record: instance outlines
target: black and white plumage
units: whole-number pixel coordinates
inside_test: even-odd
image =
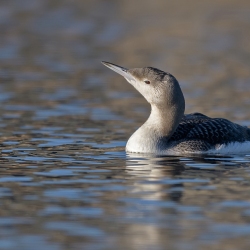
[[[121,75],[132,85],[138,90],[151,105],[151,113],[148,119],[130,138],[126,146],[128,152],[165,154],[201,153],[210,152],[216,153],[220,148],[228,145],[237,143],[241,145],[249,141],[248,150],[250,152],[250,128],[241,126],[226,119],[220,118],[211,118],[200,113],[196,113],[184,115],[185,105],[185,100],[178,82],[175,77],[170,74],[152,67],[129,69],[124,68],[114,64],[103,62],[103,64]]]
[[[250,129],[247,127],[241,126],[226,119],[220,118],[211,118],[200,113],[192,113],[184,116],[177,128],[171,137],[168,142],[174,145],[180,145],[184,146],[188,142],[189,147],[193,143],[192,147],[195,151],[198,147],[198,149],[204,151],[211,150],[220,145],[226,145],[237,142],[242,143],[250,140]]]
[[[242,142],[250,140],[250,129],[246,127],[241,126],[230,121],[226,119],[220,118],[211,118],[199,113],[193,113],[195,114],[184,115],[186,116],[182,119],[173,135],[171,136],[170,141],[176,141],[184,139],[188,139],[190,140],[195,139],[199,139],[204,140],[212,145],[234,142]]]

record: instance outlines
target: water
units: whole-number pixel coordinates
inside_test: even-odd
[[[244,125],[250,125],[250,73],[249,69],[250,5],[248,1],[189,1],[189,5],[181,1],[104,1],[96,0],[72,1],[26,0],[20,1],[10,0],[0,2],[0,28],[1,32],[0,53],[0,131],[1,136],[0,201],[0,249],[8,250],[21,249],[29,250],[38,249],[58,250],[67,249],[89,249],[100,250],[113,249],[160,250],[165,249],[186,250],[207,249],[212,250],[249,249],[250,219],[250,151],[244,154],[185,156],[157,156],[125,154],[124,149],[127,140],[132,133],[148,117],[149,107],[142,97],[119,76],[102,66],[100,60],[110,61],[126,67],[154,66],[172,73],[179,80],[186,98],[186,113],[201,112],[214,117],[224,117]]]

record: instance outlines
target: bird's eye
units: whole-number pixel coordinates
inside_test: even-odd
[[[143,81],[147,84],[150,84],[150,81],[147,80]]]

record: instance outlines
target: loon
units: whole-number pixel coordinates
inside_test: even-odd
[[[185,108],[185,100],[179,84],[175,77],[169,73],[163,71],[152,67],[136,68],[128,69],[115,64],[103,61],[102,63],[106,66],[124,77],[134,88],[138,90],[151,105],[151,113],[148,119],[140,128],[135,131],[129,139],[126,145],[126,151],[133,153],[173,154],[194,153],[203,153],[216,152],[220,149],[229,145],[249,143],[247,147],[250,152],[250,129],[232,122],[223,118],[212,118],[200,113],[184,114]],[[232,146],[232,153],[234,151]]]

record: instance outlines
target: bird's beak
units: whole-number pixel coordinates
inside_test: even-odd
[[[125,78],[128,82],[135,81],[135,79],[132,74],[127,70],[129,69],[113,64],[108,62],[102,61],[103,64],[112,70],[121,75]]]

